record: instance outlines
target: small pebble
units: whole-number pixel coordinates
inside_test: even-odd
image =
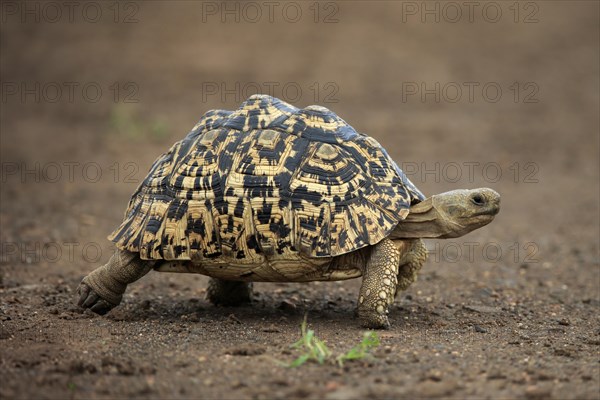
[[[551,391],[547,389],[538,387],[536,386],[530,386],[526,388],[525,393],[525,397],[529,399],[546,399],[550,397],[551,393]]]
[[[151,303],[150,301],[146,299],[147,300],[143,300],[140,304],[141,309],[146,310],[150,309]]]
[[[295,311],[297,307],[295,303],[289,300],[284,300],[280,303],[279,308],[280,309],[287,311]]]
[[[281,332],[281,330],[277,327],[274,325],[272,324],[262,329],[262,332],[277,333]]]
[[[238,324],[242,324],[242,321],[238,319],[235,315],[236,314],[230,314],[228,317],[228,319]]]

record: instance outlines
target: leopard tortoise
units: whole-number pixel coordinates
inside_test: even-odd
[[[78,288],[79,305],[102,315],[119,304],[127,286],[151,271],[200,273],[211,277],[206,297],[212,302],[233,305],[251,300],[251,281],[277,282],[334,281],[362,277],[357,310],[362,327],[389,328],[388,309],[398,291],[407,289],[428,256],[422,238],[451,238],[461,236],[492,221],[499,210],[500,196],[492,189],[456,190],[425,198],[376,140],[355,130],[330,110],[316,105],[298,109],[278,99],[264,95],[253,95],[235,111],[212,110],[206,113],[188,135],[155,161],[148,174],[131,198],[122,223],[109,237],[116,245],[117,250],[108,262],[85,277]]]

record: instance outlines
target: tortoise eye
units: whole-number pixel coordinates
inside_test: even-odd
[[[483,206],[485,203],[485,199],[481,194],[477,193],[471,197],[471,201],[474,202],[472,203],[478,206]]]

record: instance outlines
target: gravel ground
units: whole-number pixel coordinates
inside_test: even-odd
[[[599,114],[599,4],[585,1],[478,2],[471,17],[462,3],[374,2],[276,3],[270,22],[268,7],[262,3],[229,3],[233,14],[226,13],[221,2],[150,2],[76,4],[71,18],[64,3],[2,2],[0,73],[2,79],[0,225],[0,398],[17,398],[286,398],[455,398],[600,399]],[[232,109],[253,92],[269,93],[303,107],[316,102],[332,109],[357,129],[376,138],[427,195],[455,188],[492,187],[502,195],[502,211],[492,224],[458,240],[427,241],[431,256],[416,283],[398,297],[390,313],[392,329],[378,332],[381,342],[370,357],[346,363],[307,364],[293,369],[284,367],[300,354],[289,346],[299,338],[302,318],[337,355],[360,343],[363,334],[354,315],[360,281],[255,285],[257,296],[251,305],[236,308],[211,306],[204,298],[206,281],[204,276],[152,273],[130,286],[121,306],[102,318],[74,305],[76,284],[90,271],[108,260],[113,249],[106,237],[119,223],[129,198],[155,158],[188,131],[205,111],[215,108]]]

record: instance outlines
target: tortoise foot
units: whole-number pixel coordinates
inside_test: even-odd
[[[79,293],[78,305],[84,308],[88,308],[92,311],[100,315],[103,315],[109,312],[113,308],[118,304],[113,304],[99,296],[95,291],[86,284],[81,282],[77,290],[78,295]]]
[[[387,315],[383,315],[379,313],[361,313],[359,309],[359,319],[361,327],[369,329],[390,329],[390,324]]]

